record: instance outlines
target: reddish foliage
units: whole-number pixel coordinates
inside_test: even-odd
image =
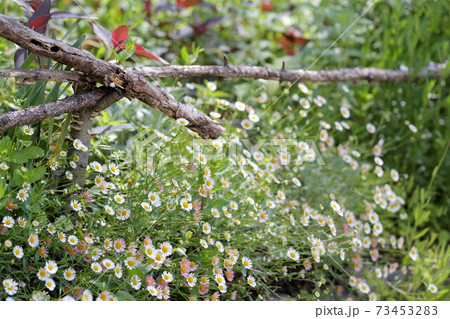
[[[151,18],[152,14],[151,7],[151,0],[146,0],[145,2],[145,6],[143,10],[143,13],[145,13],[147,18]]]
[[[114,48],[119,52],[125,49],[127,46],[123,45],[126,41],[128,37],[128,28],[125,24],[115,29],[112,34],[111,38]],[[160,62],[164,64],[169,64],[168,62],[157,55],[150,52],[138,44],[134,44],[135,48],[134,54],[140,55],[156,61]]]
[[[273,2],[267,1],[262,1],[261,6],[262,11],[272,11],[274,7],[274,6]]]
[[[294,55],[296,52],[296,46],[305,46],[310,40],[303,37],[303,35],[301,31],[295,28],[291,27],[290,27],[282,34],[278,37],[277,37],[276,41],[280,44],[288,55]]]
[[[207,21],[201,22],[199,21],[197,15],[194,14],[195,22],[195,24],[190,26],[193,28],[196,35],[199,35],[204,33],[215,26],[217,24],[224,18],[220,16],[211,18],[206,20]]]
[[[194,6],[203,1],[201,0],[177,0],[177,3],[180,7],[187,8]]]
[[[168,64],[168,62],[156,55],[151,53],[141,46],[137,44],[135,44],[136,49],[135,49],[134,53],[138,55],[144,56],[148,58],[156,61],[161,62],[165,64]]]
[[[121,25],[123,26],[120,26],[114,30],[111,37],[112,41],[114,47],[117,47],[121,45],[126,42],[128,35],[128,27],[125,25]]]
[[[38,8],[36,7],[39,7],[42,2],[42,0],[33,0],[29,1],[25,1],[35,10]]]
[[[290,41],[297,45],[305,45],[311,40],[303,38],[303,33],[299,30],[293,27],[289,27],[284,34]]]
[[[40,31],[41,28],[45,28],[51,16],[49,15],[44,15],[32,21],[28,24],[28,27],[36,31]]]
[[[295,47],[291,41],[284,35],[283,34],[275,40],[282,46],[285,51],[287,55],[293,55],[295,54],[294,47]]]
[[[203,0],[177,0],[177,5],[181,7],[188,8],[186,7],[194,6],[200,3]]]

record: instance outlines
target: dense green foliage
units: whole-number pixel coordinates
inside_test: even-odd
[[[78,190],[67,171],[76,164],[77,158],[67,156],[76,143],[67,139],[71,115],[34,124],[29,128],[17,127],[0,136],[0,278],[3,284],[0,297],[23,300],[70,298],[136,300],[238,299],[357,300],[449,300],[448,280],[450,261],[449,239],[450,167],[448,118],[450,102],[447,67],[440,81],[425,80],[402,83],[335,83],[299,85],[295,83],[241,79],[224,82],[213,79],[162,79],[157,82],[174,97],[217,118],[227,128],[221,140],[203,141],[178,123],[136,101],[123,100],[101,113],[94,126],[130,123],[132,128],[92,136],[86,189]],[[87,0],[80,2],[88,13],[99,18],[96,22],[112,31],[120,25],[129,26],[128,52],[134,41],[173,64],[221,65],[226,53],[231,63],[274,67],[321,69],[347,67],[407,68],[417,71],[431,63],[444,63],[448,58],[450,35],[450,4],[445,1],[378,1],[373,5],[366,1],[274,1],[271,10],[263,11],[259,1],[211,1],[217,10],[199,4],[185,9],[168,9],[147,15],[144,1],[121,2]],[[107,51],[86,20],[51,20],[51,35],[85,49],[100,58],[119,60],[123,65],[160,65],[156,62],[124,51],[118,54]],[[0,79],[0,113],[53,101],[74,91],[71,84],[39,83],[20,87],[15,80]],[[15,45],[0,39],[0,68],[12,68]],[[195,23],[194,11],[200,21],[224,17],[205,32],[189,33]],[[16,17],[24,16],[21,8],[12,1],[2,1],[1,12]],[[292,26],[304,33],[296,39],[307,44],[289,44],[287,35]],[[69,1],[56,1],[57,10],[84,11]],[[24,64],[25,68],[39,67],[31,56]],[[62,68],[57,64],[41,59],[40,63]],[[56,262],[58,270],[52,274],[50,261]]]

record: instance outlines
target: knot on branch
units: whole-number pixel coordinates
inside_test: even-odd
[[[228,56],[225,54],[223,55],[224,61],[224,65],[225,67],[229,67],[229,65],[230,65]]]
[[[224,61],[224,67],[226,68],[230,68],[230,65],[228,56],[225,54],[223,55]],[[222,82],[228,81],[232,79],[233,78],[229,77],[223,76],[225,77],[221,77],[220,80]]]
[[[282,66],[280,70],[279,82],[281,83],[281,82],[285,81],[284,75],[286,70],[285,63],[285,61],[282,61]]]

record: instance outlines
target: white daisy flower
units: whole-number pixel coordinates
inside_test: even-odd
[[[33,135],[34,133],[34,129],[27,125],[26,125],[22,127],[23,132],[27,135]]]
[[[246,107],[246,106],[243,102],[237,101],[234,105],[237,110],[240,111],[245,111]]]
[[[103,172],[103,169],[100,163],[96,161],[95,161],[91,163],[90,162],[90,166],[94,171],[99,172]]]
[[[120,170],[119,170],[117,165],[113,163],[110,163],[109,165],[109,169],[112,174],[117,176],[118,175],[120,174]]]
[[[187,126],[189,123],[189,121],[187,119],[183,118],[178,118],[177,121],[177,123],[183,126]]]

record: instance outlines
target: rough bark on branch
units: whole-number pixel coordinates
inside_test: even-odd
[[[157,78],[175,77],[180,78],[207,77],[217,77],[228,80],[235,78],[244,78],[263,79],[281,81],[288,81],[301,83],[308,82],[331,82],[354,81],[366,80],[380,82],[404,82],[410,80],[414,73],[410,71],[375,68],[345,68],[315,71],[313,70],[299,70],[273,69],[262,67],[239,65],[229,65],[224,66],[202,66],[198,65],[182,66],[177,65],[162,67],[139,67],[129,68],[125,69],[137,72],[146,77]],[[91,81],[84,73],[77,71],[48,70],[36,69],[29,70],[25,69],[0,69],[0,77],[10,78],[11,77],[21,78],[31,81],[79,82]],[[433,79],[437,79],[441,77],[442,72],[446,66],[445,64],[434,64],[420,70],[414,79],[426,78]]]
[[[84,73],[95,81],[124,92],[124,96],[132,99],[137,98],[157,110],[173,118],[185,117],[189,122],[188,127],[199,134],[202,138],[218,138],[225,129],[218,122],[210,118],[190,105],[180,103],[162,89],[150,84],[144,77],[137,73],[120,66],[97,58],[85,51],[78,49],[60,41],[51,39],[32,30],[24,26],[19,20],[0,14],[0,36],[1,36],[17,44],[23,48],[39,56],[46,57],[61,63]]]
[[[132,69],[147,77],[159,78],[170,77],[184,78],[191,77],[219,77],[228,79],[237,78],[244,78],[263,79],[281,81],[288,81],[301,83],[306,82],[328,82],[359,81],[364,80],[382,82],[405,82],[411,79],[414,73],[409,71],[373,68],[346,68],[316,71],[302,69],[298,70],[272,69],[264,67],[237,65],[215,66],[201,66],[197,65],[183,66],[173,65],[175,66],[157,67],[137,67]],[[436,64],[423,69],[417,74],[416,78],[439,78],[445,66],[444,64]]]
[[[88,107],[92,107],[96,105],[108,95],[114,95],[119,99],[121,98],[120,94],[113,89],[104,87],[100,88],[97,88],[89,92],[81,94],[73,95],[57,101],[16,111],[9,112],[4,114],[0,114],[0,134],[11,128],[32,123],[38,121],[83,109]]]
[[[91,136],[89,131],[91,130],[94,119],[102,110],[110,106],[122,98],[117,91],[113,90],[113,93],[107,94],[94,105],[90,107],[83,108],[73,112],[72,117],[70,133],[69,132],[71,141],[78,139],[90,150],[90,142]],[[78,155],[79,159],[76,168],[69,168],[73,175],[72,183],[77,183],[80,188],[84,187],[86,171],[88,165],[89,155],[89,151],[85,152],[77,150],[73,147],[69,149],[69,156]],[[78,83],[75,93],[78,94],[82,94],[87,93],[95,89],[95,83]]]
[[[43,81],[66,82],[87,82],[91,80],[83,73],[78,71],[47,70],[45,69],[0,69],[0,77],[7,78],[22,78],[29,81]]]

